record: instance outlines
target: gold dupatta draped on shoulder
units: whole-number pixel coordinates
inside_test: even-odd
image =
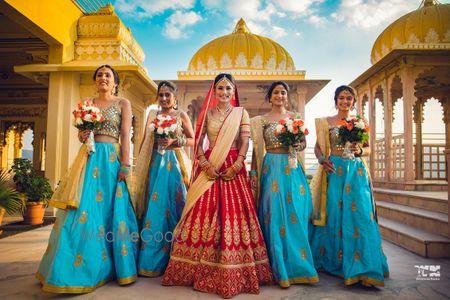
[[[265,143],[263,135],[262,116],[257,116],[251,119],[251,130],[253,145],[253,153],[254,153],[253,157],[256,161],[256,169],[257,175],[256,192],[255,197],[256,207],[259,207],[260,199],[259,201],[260,189],[260,180],[264,156],[266,152],[265,147]]]
[[[220,129],[216,141],[215,145],[208,159],[212,165],[218,168],[223,165],[230,150],[233,141],[238,132],[244,109],[241,107],[234,107],[233,109],[225,120]],[[182,213],[179,223],[174,231],[176,236],[179,234],[180,224],[183,224],[186,217],[189,212],[194,206],[198,199],[214,184],[215,180],[209,180],[204,172],[200,172],[196,179],[191,185],[187,193],[185,206]]]
[[[76,157],[71,166],[71,167],[65,175],[60,181],[57,188],[53,194],[49,202],[49,205],[61,209],[78,209],[83,187],[85,170],[87,162],[89,156],[87,147],[84,143],[80,149]]]
[[[326,222],[327,189],[327,174],[325,170],[321,164],[318,169],[310,183],[311,190],[313,203],[313,224],[317,226],[325,226]],[[327,118],[319,118],[315,120],[316,130],[317,142],[323,154],[327,158],[329,158],[331,151],[329,136],[329,128]]]
[[[130,180],[127,182],[132,203],[135,209],[136,214],[139,219],[146,212],[146,198],[148,186],[148,175],[153,148],[154,140],[154,132],[149,129],[149,126],[157,116],[157,110],[150,110],[145,127],[144,135],[140,147],[139,153],[130,176]]]

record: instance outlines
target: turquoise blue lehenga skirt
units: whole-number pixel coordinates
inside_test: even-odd
[[[117,178],[120,167],[118,156],[113,143],[96,143],[96,152],[90,155],[87,162],[81,199],[77,210],[58,210],[55,223],[50,236],[49,243],[41,262],[36,276],[42,284],[44,291],[63,293],[84,293],[89,292],[115,278],[119,284],[128,284],[135,281],[137,277],[136,263],[137,259],[137,247],[139,240],[138,226],[125,182],[118,182]]]
[[[272,269],[275,279],[281,287],[288,287],[292,284],[299,283],[314,283],[320,281],[314,267],[313,258],[310,247],[309,240],[310,216],[312,212],[312,202],[311,193],[305,176],[300,164],[294,169],[289,167],[287,154],[266,153],[264,160],[260,183],[261,189],[260,202],[258,212],[259,219],[268,251]]]
[[[181,216],[182,211],[184,207],[186,195],[186,188],[184,183],[180,165],[174,150],[166,150],[163,155],[153,150],[151,165],[149,172],[149,184],[147,200],[147,210],[145,216],[142,221],[142,240],[139,255],[138,269],[140,275],[151,277],[159,276],[163,274],[168,263],[171,249],[172,234]]]
[[[388,267],[386,258],[382,250],[381,239],[377,222],[374,215],[373,201],[369,178],[365,166],[359,157],[354,160],[346,160],[337,156],[331,156],[330,159],[336,168],[336,172],[328,175],[327,205],[326,209],[327,215],[327,221],[325,226],[315,226],[311,247],[313,252],[316,268],[325,270],[327,272],[344,278],[344,284],[349,285],[358,282],[380,286],[384,286],[384,279],[388,274]]]

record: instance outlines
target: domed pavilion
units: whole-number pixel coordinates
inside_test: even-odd
[[[193,121],[195,121],[211,81],[218,73],[231,73],[237,79],[241,105],[246,108],[251,116],[262,114],[270,110],[270,104],[264,101],[265,92],[272,81],[285,80],[290,85],[290,107],[304,115],[305,106],[330,80],[305,80],[305,71],[296,69],[293,59],[284,47],[269,38],[251,33],[244,20],[240,19],[237,23],[233,32],[215,39],[202,46],[191,58],[187,71],[178,71],[178,80],[174,81],[178,86],[180,103],[189,113]]]
[[[372,48],[371,57],[372,66],[350,83],[357,91],[359,100],[358,107],[359,113],[368,115],[371,129],[370,138],[371,151],[370,168],[375,189],[374,194],[377,201],[380,229],[384,238],[426,257],[449,257],[450,253],[449,198],[448,192],[450,133],[450,4],[442,4],[434,0],[424,0],[419,8],[401,17],[388,26],[377,38]],[[428,139],[422,129],[424,120],[424,107],[430,99],[437,100],[442,108],[443,115],[432,115],[432,122],[445,122],[445,138],[443,133],[438,138]],[[395,104],[402,102],[403,130],[398,134],[393,132],[392,125],[394,118]],[[384,132],[376,132],[377,122],[383,123]]]

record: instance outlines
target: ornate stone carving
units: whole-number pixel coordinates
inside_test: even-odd
[[[282,70],[286,69],[286,62],[283,58],[283,60],[281,60],[278,66],[279,71],[280,70]]]
[[[216,70],[217,68],[217,64],[215,60],[212,56],[209,56],[207,64],[207,69],[210,70]]]
[[[187,113],[191,120],[193,125],[195,125],[199,114],[201,109],[202,104],[204,100],[201,96],[197,96],[197,98],[191,100],[191,102],[187,107],[188,110]]]
[[[197,65],[197,69],[198,71],[202,71],[206,70],[205,66],[200,59],[199,61],[198,59]]]
[[[273,70],[275,70],[276,66],[276,61],[274,56],[272,55],[268,60],[266,63],[266,69]]]
[[[231,59],[227,53],[224,53],[220,61],[220,66],[223,70],[224,69],[232,68],[232,63]]]
[[[248,66],[247,58],[243,52],[240,52],[236,58],[235,65],[236,68],[247,68]]]
[[[425,37],[425,42],[428,43],[439,43],[439,36],[433,28],[430,28],[427,33]]]
[[[46,118],[47,116],[47,107],[41,107],[43,106],[35,107],[16,107],[18,106],[10,107],[4,107],[0,106],[0,118],[5,117],[18,117],[16,118],[25,117],[33,117]]]
[[[413,33],[412,32],[408,38],[408,42],[406,43],[411,44],[416,44],[420,43],[420,41],[418,37]]]
[[[263,67],[263,63],[262,58],[258,52],[253,58],[251,63],[251,67],[257,69],[262,69]]]

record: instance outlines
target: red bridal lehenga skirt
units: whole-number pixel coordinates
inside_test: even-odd
[[[230,298],[240,293],[258,294],[260,284],[270,284],[272,280],[272,274],[262,233],[258,221],[254,202],[247,179],[245,168],[231,181],[226,181],[219,179],[203,194],[187,215],[183,222],[179,225],[181,230],[178,236],[174,237],[170,260],[162,280],[162,285],[193,285],[196,290],[217,294],[225,298]],[[233,164],[237,157],[237,150],[231,149],[221,170],[222,171]],[[206,155],[210,155],[209,150]]]

